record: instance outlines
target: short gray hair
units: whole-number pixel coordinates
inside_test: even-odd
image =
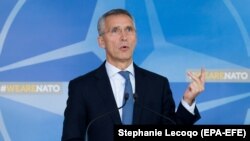
[[[103,35],[104,33],[103,28],[105,25],[105,20],[108,16],[115,15],[126,15],[132,19],[134,26],[135,28],[135,21],[133,17],[127,10],[123,9],[113,9],[109,11],[108,11],[101,16],[98,21],[97,28],[99,36]]]

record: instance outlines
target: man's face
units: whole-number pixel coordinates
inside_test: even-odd
[[[132,19],[126,15],[120,14],[118,15],[112,15],[106,18],[105,23],[103,30],[104,34],[99,37],[98,40],[99,46],[105,49],[106,51],[106,58],[108,62],[114,65],[120,63],[130,63],[132,62],[132,58],[133,52],[135,48],[136,42],[136,33],[134,25]]]

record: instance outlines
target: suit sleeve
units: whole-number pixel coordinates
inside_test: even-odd
[[[168,79],[165,79],[163,89],[163,114],[168,117],[176,123],[174,124],[186,124],[186,125],[190,124],[194,124],[200,117],[200,115],[198,111],[197,107],[195,107],[195,115],[191,114],[188,110],[184,108],[184,106],[180,103],[177,110],[175,111],[176,108],[172,93]],[[172,122],[164,120],[164,124],[173,124]]]
[[[86,121],[84,119],[86,111],[83,104],[84,104],[81,91],[79,86],[75,85],[73,81],[70,81],[68,88],[68,98],[66,108],[64,114],[63,130],[62,137],[62,141],[83,141],[85,130],[86,125]]]

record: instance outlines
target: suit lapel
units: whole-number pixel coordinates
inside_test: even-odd
[[[106,112],[109,112],[113,110],[117,109],[117,104],[116,104],[114,96],[110,82],[107,74],[105,66],[105,62],[97,69],[96,73],[97,83],[97,88],[99,92],[100,97],[102,97],[103,101],[103,106],[105,106],[106,110]],[[111,117],[115,124],[121,124],[121,119],[118,111],[118,109],[116,113],[115,111],[111,113],[110,112],[110,117]]]
[[[147,84],[146,74],[143,71],[143,70],[134,64],[135,76],[135,92],[138,96],[138,98],[137,98],[134,106],[133,121],[134,124],[140,124],[141,114],[142,116],[142,111],[143,111],[141,106],[144,104],[144,99],[146,95],[147,91],[146,88],[148,87]]]

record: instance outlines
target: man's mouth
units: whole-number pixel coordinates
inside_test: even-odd
[[[128,46],[121,46],[120,48],[124,49],[129,48]]]

